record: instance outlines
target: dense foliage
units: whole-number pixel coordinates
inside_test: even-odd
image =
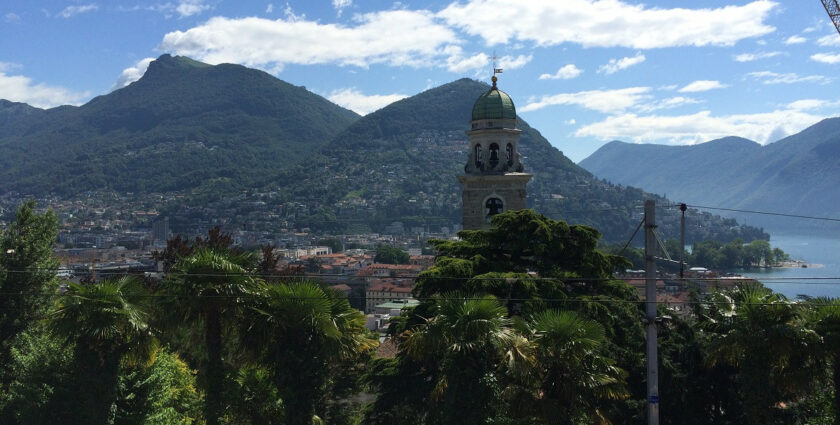
[[[55,218],[27,203],[21,207],[13,224],[0,237],[0,245],[17,247],[0,253],[0,284],[20,285],[5,297],[32,308],[9,310],[29,318],[3,338],[6,359],[0,366],[0,422],[6,424],[84,423],[89,424],[418,424],[645,424],[644,312],[634,289],[611,277],[614,270],[628,267],[625,259],[596,250],[600,233],[593,228],[554,220],[528,210],[507,212],[494,217],[491,230],[460,232],[461,240],[436,241],[437,263],[418,277],[413,293],[422,303],[391,321],[386,342],[397,346],[396,356],[377,356],[378,337],[365,329],[365,318],[345,298],[315,283],[284,275],[266,283],[255,256],[234,249],[223,232],[196,241],[177,257],[164,281],[151,284],[126,276],[85,284],[57,283],[40,268],[16,268],[9,261],[55,267],[47,249],[55,240]],[[691,317],[665,314],[659,326],[661,421],[667,425],[826,424],[840,420],[840,358],[840,309],[837,300],[817,299],[793,303],[759,285],[747,285],[696,300]]]
[[[708,240],[695,243],[683,253],[685,263],[690,267],[698,266],[721,271],[725,271],[740,268],[747,269],[751,268],[780,266],[791,260],[790,256],[778,247],[772,247],[768,241],[759,239],[746,244],[739,237],[727,243],[714,240]],[[620,254],[630,261],[634,269],[644,269],[644,250],[639,248],[626,247],[615,244],[606,244],[602,246],[604,251],[614,254]],[[671,239],[664,242],[665,249],[670,257],[676,261],[680,259],[680,246],[679,241]],[[665,264],[666,267],[675,268],[676,264]],[[658,248],[657,255],[665,255]]]
[[[408,264],[410,259],[409,253],[400,248],[387,245],[381,245],[376,248],[376,253],[373,262],[385,264]]]

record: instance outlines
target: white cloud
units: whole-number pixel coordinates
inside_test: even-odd
[[[146,10],[164,13],[165,17],[169,18],[177,14],[179,18],[183,18],[199,14],[204,11],[211,9],[213,7],[205,3],[206,0],[180,0],[176,2],[157,3],[147,6],[136,6],[131,8],[117,7],[123,10],[129,11],[142,10]],[[273,10],[273,5],[269,4],[267,8]],[[270,13],[269,9],[265,13]]]
[[[35,83],[28,77],[20,75],[8,75],[4,72],[7,68],[0,68],[0,99],[5,99],[16,102],[23,102],[37,107],[46,108],[69,104],[79,104],[91,95],[86,92],[81,93],[72,91],[61,87],[51,86],[41,83]]]
[[[520,68],[528,63],[533,59],[533,55],[519,55],[514,57],[512,56],[504,56],[498,59],[497,65],[501,68],[507,70],[517,69]]]
[[[597,72],[599,73],[612,74],[616,72],[638,64],[644,62],[646,58],[641,52],[637,52],[637,54],[633,57],[626,57],[619,59],[612,59],[606,64],[599,67]]]
[[[553,95],[544,96],[538,100],[530,102],[520,109],[521,112],[526,112],[538,110],[548,106],[557,105],[576,105],[588,109],[606,113],[618,113],[635,106],[645,100],[649,99],[650,87],[632,87],[630,88],[611,90],[599,90],[583,91],[575,93],[564,93]]]
[[[834,33],[822,37],[817,40],[817,45],[825,47],[840,47],[840,34]]]
[[[19,64],[10,62],[0,62],[0,72],[7,72],[19,69],[23,67]]]
[[[450,72],[459,73],[464,73],[473,70],[479,69],[483,67],[487,67],[490,62],[489,56],[483,53],[476,54],[469,57],[464,57],[460,56],[461,47],[457,47],[449,50],[457,50],[458,53],[450,55],[446,60],[446,67]]]
[[[352,5],[352,0],[332,0],[332,4],[334,8],[338,13],[339,16],[341,16],[342,10]]]
[[[266,7],[265,13],[269,14],[273,12],[274,5],[271,3],[269,3]]]
[[[787,106],[788,108],[796,110],[805,110],[818,109],[840,107],[840,101],[828,101],[820,99],[802,99],[789,103]]]
[[[826,84],[831,80],[828,78],[823,76],[817,75],[801,76],[795,73],[778,73],[770,71],[759,71],[757,72],[751,72],[745,75],[755,78],[765,84],[789,84],[803,82],[813,82]]]
[[[688,84],[677,91],[682,93],[701,92],[710,90],[715,89],[728,87],[727,85],[723,84],[718,81],[714,80],[698,80]]]
[[[144,74],[149,65],[155,58],[148,57],[141,60],[131,67],[124,69],[110,90],[112,91],[129,85],[133,82],[139,80]]]
[[[468,0],[464,3],[454,2],[437,14],[451,25],[462,29],[469,34],[481,36],[489,45],[504,44],[511,40],[530,41],[542,46],[555,45],[566,42],[577,43],[587,47],[625,47],[644,49],[679,46],[730,46],[743,39],[768,34],[776,29],[763,22],[777,6],[776,2],[765,0],[752,1],[746,5],[699,9],[647,7],[641,4],[632,4],[619,0],[528,0]]]
[[[576,120],[573,118],[564,121],[565,124],[570,125],[574,125],[576,124]]]
[[[4,21],[8,23],[16,23],[21,21],[21,17],[15,13],[9,12],[4,15]]]
[[[302,21],[306,20],[306,14],[296,14],[293,9],[289,3],[287,3],[283,13],[287,21],[291,22],[295,22]]]
[[[483,68],[490,70],[491,58],[484,53],[479,53],[469,57],[462,57],[462,49],[458,46],[449,46],[443,50],[448,56],[445,61],[445,65],[448,71],[456,73],[462,73]],[[498,68],[509,70],[520,68],[529,62],[533,59],[532,55],[521,55],[517,56],[505,56],[498,58],[496,64]]]
[[[347,88],[334,91],[327,97],[330,101],[353,111],[361,115],[366,115],[371,112],[378,110],[394,102],[409,96],[402,94],[376,95],[365,95],[355,88]]]
[[[734,60],[738,62],[747,62],[774,57],[782,54],[782,52],[776,51],[771,52],[749,53],[739,54],[734,56]]]
[[[574,64],[567,64],[559,69],[555,74],[550,74],[546,73],[539,76],[539,80],[552,79],[571,79],[576,77],[580,75],[583,71],[575,66]]]
[[[824,118],[824,115],[816,115],[804,112],[800,109],[789,107],[765,113],[713,116],[710,111],[703,111],[688,115],[671,116],[655,115],[640,116],[630,113],[608,117],[602,121],[582,127],[574,134],[579,137],[594,137],[603,141],[621,139],[642,143],[693,144],[733,135],[743,137],[763,143],[772,142],[783,136],[796,133]]]
[[[835,64],[840,63],[840,54],[831,54],[817,53],[810,57],[813,61],[830,64]]]
[[[625,113],[629,110],[646,113],[658,110],[678,108],[682,106],[701,103],[697,100],[689,97],[678,96],[655,100],[650,87],[631,87],[622,89],[581,91],[574,93],[565,93],[550,95],[534,100],[530,100],[524,107],[520,108],[520,112],[530,112],[550,106],[560,105],[569,106],[577,106],[602,113],[615,115]]]
[[[92,3],[93,4],[81,5],[77,5],[69,6],[62,10],[58,15],[63,18],[69,18],[79,14],[93,11],[98,10],[99,6]]]
[[[798,35],[794,35],[787,38],[784,42],[784,44],[789,45],[800,44],[806,42],[807,40],[806,38]]]
[[[179,14],[181,18],[199,14],[204,11],[210,9],[209,5],[204,4],[204,0],[181,0],[175,7],[175,11]]]
[[[215,17],[203,24],[187,30],[166,33],[160,46],[161,50],[187,56],[213,64],[226,62],[279,69],[285,64],[333,64],[366,67],[372,64],[386,64],[394,66],[429,66],[433,61],[460,54],[459,41],[451,29],[435,22],[433,14],[425,11],[390,10],[357,15],[354,25],[324,24],[303,18],[271,20],[253,17],[238,19]]]
[[[677,96],[656,101],[639,104],[635,109],[641,112],[650,112],[658,110],[675,108],[686,105],[700,103],[700,101],[692,98],[680,96]]]

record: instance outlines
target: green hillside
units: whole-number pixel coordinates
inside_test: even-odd
[[[306,204],[306,214],[297,214],[300,222],[334,231],[347,231],[355,228],[380,230],[393,221],[402,221],[406,227],[460,224],[460,187],[455,175],[462,174],[467,155],[468,140],[465,132],[469,127],[473,102],[490,86],[470,79],[461,79],[394,103],[357,121],[304,163],[285,172],[277,187],[285,199]],[[627,238],[641,218],[640,204],[647,195],[637,189],[616,186],[597,179],[568,159],[538,132],[520,119],[517,126],[522,130],[520,147],[526,172],[535,175],[528,186],[528,206],[542,213],[571,222],[593,225],[605,234],[606,239],[616,241]],[[704,215],[705,226],[701,228],[697,219],[691,238],[703,239],[713,237],[727,240],[738,236],[750,239],[763,235],[756,229],[748,229]],[[665,233],[676,236],[678,222],[676,214],[664,214],[660,220]],[[664,205],[668,201],[660,198],[659,202]]]
[[[222,180],[234,187],[252,187],[324,144],[358,118],[356,114],[306,90],[281,81],[264,72],[230,64],[212,66],[181,57],[164,55],[151,63],[143,78],[126,87],[96,98],[81,107],[66,106],[43,111],[20,104],[0,103],[0,124],[12,116],[17,123],[0,131],[0,191],[14,190],[25,193],[71,195],[90,190],[110,190],[135,192],[184,190]]]
[[[233,228],[275,232],[284,226],[337,232],[380,231],[397,220],[407,227],[447,228],[460,223],[460,187],[455,177],[463,172],[472,104],[488,85],[464,78],[394,103],[362,118],[302,88],[291,85],[261,71],[230,64],[211,66],[187,58],[164,55],[150,64],[142,79],[79,107],[67,106],[44,110],[17,103],[0,101],[0,136],[0,194],[11,191],[40,196],[51,194],[70,200],[90,192],[115,193],[138,198],[153,193],[167,194],[163,202],[150,195],[143,208],[155,208],[172,219],[173,228],[194,230],[220,221]],[[528,206],[552,217],[596,227],[612,242],[626,239],[641,218],[641,202],[647,195],[640,190],[608,184],[573,163],[522,119],[517,126],[523,130],[520,147],[526,171],[534,175],[528,187]],[[689,239],[763,237],[760,231],[694,212],[697,216]],[[678,218],[672,207],[659,216],[662,230],[668,235],[676,235]]]

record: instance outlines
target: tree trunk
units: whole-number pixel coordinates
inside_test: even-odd
[[[207,312],[205,316],[205,341],[208,357],[208,361],[206,373],[205,404],[204,411],[207,425],[218,425],[220,417],[223,411],[223,406],[222,393],[224,382],[224,370],[221,355],[222,346],[221,335],[221,322],[220,315],[218,310],[213,309]]]
[[[76,408],[70,413],[74,418],[69,423],[88,424],[106,424],[110,422],[113,404],[116,398],[119,368],[119,356],[114,355],[106,356],[101,362],[98,354],[85,349],[77,348],[75,356],[74,375],[74,386],[78,399]]]

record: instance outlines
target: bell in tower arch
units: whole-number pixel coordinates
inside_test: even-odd
[[[499,148],[498,144],[493,143],[489,146],[490,156],[488,161],[491,169],[496,167],[499,162]]]

